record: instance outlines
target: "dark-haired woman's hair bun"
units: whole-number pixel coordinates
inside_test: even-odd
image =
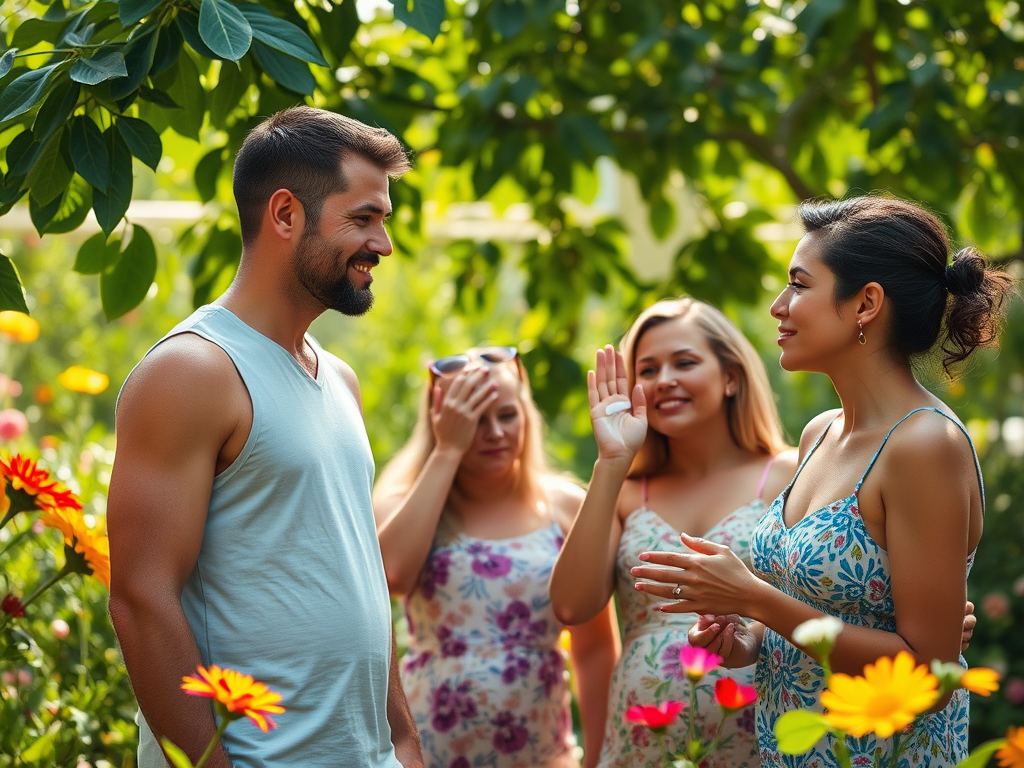
[[[1012,278],[1006,274],[989,267],[981,253],[971,246],[958,251],[945,273],[950,300],[945,321],[946,336],[941,348],[945,355],[943,364],[947,371],[954,365],[965,360],[976,348],[996,343],[1004,311],[1004,302],[1012,286]]]
[[[986,263],[981,254],[973,247],[966,247],[957,252],[950,265],[946,267],[945,273],[947,288],[952,295],[969,295],[975,293],[983,286],[986,273]]]

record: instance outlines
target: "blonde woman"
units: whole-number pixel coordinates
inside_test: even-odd
[[[624,634],[623,654],[613,674],[605,738],[599,766],[659,768],[665,764],[663,750],[644,727],[628,725],[623,716],[630,705],[690,700],[689,685],[680,667],[679,652],[697,616],[658,612],[661,601],[636,590],[630,570],[644,550],[679,550],[681,531],[727,546],[749,565],[749,537],[772,499],[780,492],[795,470],[795,455],[786,448],[765,369],[751,344],[717,308],[691,298],[657,302],[638,317],[623,340],[621,356],[611,346],[597,353],[597,364],[588,381],[592,420],[599,453],[589,489],[552,574],[550,594],[557,617],[569,624],[589,621],[601,614],[613,593],[617,593]],[[708,763],[710,767],[756,768],[759,764],[751,711],[729,719],[721,747]],[[712,691],[717,674],[711,673],[698,687],[698,708],[703,727],[715,728],[719,717]],[[753,667],[730,671],[730,676],[749,686],[753,681]],[[682,726],[665,734],[668,744],[686,744]]]
[[[560,768],[577,766],[565,660],[557,641],[563,627],[551,609],[547,591],[548,578],[561,545],[584,495],[579,486],[548,467],[544,459],[542,419],[532,399],[526,374],[513,347],[485,347],[433,362],[414,435],[384,470],[374,492],[374,505],[386,574],[393,595],[403,595],[411,642],[402,662],[402,681],[419,730],[427,768],[465,768],[484,765],[496,768]],[[594,766],[601,742],[610,674],[619,650],[613,612],[606,606],[580,626],[571,627],[571,653],[585,733],[585,766]]]

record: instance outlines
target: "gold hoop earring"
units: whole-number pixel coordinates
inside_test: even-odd
[[[858,340],[861,345],[866,344],[866,338],[864,334],[863,329],[862,322],[858,320],[858,325],[859,331]]]

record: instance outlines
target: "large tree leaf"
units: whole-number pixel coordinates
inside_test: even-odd
[[[39,206],[44,206],[62,195],[71,179],[73,172],[66,163],[61,150],[63,128],[49,139],[28,175],[27,181],[30,191],[30,196]]]
[[[199,17],[199,32],[204,43],[219,56],[237,62],[249,49],[253,36],[253,31],[248,21],[238,8],[225,0],[202,0]]]
[[[85,221],[92,206],[92,186],[80,177],[75,176],[64,194],[58,209],[45,228],[45,234],[62,234],[75,230]]]
[[[122,316],[142,302],[155,278],[157,265],[156,253],[153,241],[146,229],[138,225],[133,225],[131,240],[121,253],[120,258],[111,270],[101,274],[100,283],[101,300],[104,313],[109,321]]]
[[[219,60],[223,58],[210,49],[201,37],[199,30],[199,15],[183,8],[178,14],[175,21],[186,43],[195,51],[206,58]]]
[[[141,119],[129,117],[122,117],[116,120],[116,125],[132,154],[152,169],[156,170],[162,156],[162,142],[159,135],[150,124]]]
[[[4,77],[12,68],[18,49],[16,48],[11,48],[0,57],[0,78]]]
[[[345,59],[351,48],[351,42],[360,26],[360,21],[356,8],[356,3],[348,1],[338,5],[332,4],[326,9],[315,4],[309,6],[320,25],[320,33],[318,37],[322,51],[329,60],[331,66],[339,66]]]
[[[128,77],[128,72],[126,66],[124,53],[119,49],[99,53],[90,59],[80,57],[71,68],[70,75],[71,79],[82,84],[93,85],[117,77]]]
[[[163,84],[165,76],[173,76],[173,80],[166,89],[166,95],[176,103],[180,105],[180,109],[169,110],[166,116],[170,126],[181,135],[198,141],[206,109],[205,93],[200,80],[199,70],[191,55],[185,54],[180,57],[176,65],[161,75],[159,80]]]
[[[29,311],[25,299],[25,293],[17,270],[12,260],[0,252],[0,311],[10,310],[19,311],[28,315]]]
[[[277,18],[261,5],[247,3],[238,7],[242,14],[250,24],[253,37],[270,47],[304,61],[322,66],[329,65],[308,35],[297,26],[285,20]]]
[[[57,82],[43,102],[36,115],[33,125],[33,133],[37,141],[43,142],[66,123],[77,103],[82,87],[62,74],[56,77]]]
[[[94,187],[102,191],[107,191],[110,179],[110,156],[101,131],[89,115],[78,115],[71,122],[70,146],[72,159],[77,172]]]
[[[10,45],[14,48],[25,50],[33,47],[46,40],[55,40],[65,23],[60,20],[49,20],[30,18],[22,22],[15,31]]]
[[[219,147],[207,153],[197,164],[194,175],[196,187],[202,201],[209,202],[216,196],[217,179],[223,166],[223,159],[225,147]]]
[[[159,32],[157,45],[154,55],[154,60],[150,72],[151,77],[171,67],[181,55],[183,43],[183,37],[178,25],[171,24],[162,27]]]
[[[112,126],[104,132],[103,137],[110,159],[110,181],[107,191],[94,190],[93,207],[98,223],[105,234],[109,235],[119,223],[130,203],[133,185],[131,153],[117,129]]]
[[[144,24],[133,36],[123,50],[127,76],[110,79],[110,93],[112,98],[116,100],[124,98],[137,89],[149,74],[153,63],[158,36],[158,27],[152,20]]]
[[[160,6],[163,0],[118,0],[117,4],[118,8],[118,13],[122,26],[128,28],[146,16],[150,14]]]
[[[210,93],[210,103],[209,108],[210,120],[213,125],[220,128],[226,127],[228,117],[239,105],[242,98],[252,81],[252,69],[248,58],[236,63],[221,62],[217,85]]]
[[[257,40],[253,44],[253,53],[257,61],[271,79],[287,89],[306,95],[312,95],[316,87],[316,81],[309,69],[307,64],[293,57],[279,52],[269,47]]]
[[[440,32],[441,25],[445,17],[444,0],[391,0],[394,6],[395,18],[428,37],[432,42]]]
[[[100,232],[90,237],[79,247],[73,269],[80,274],[100,274],[116,263],[120,255],[120,239],[116,238],[108,242],[108,236]]]
[[[58,64],[53,64],[26,72],[7,85],[0,95],[0,123],[7,121],[31,109],[39,100],[45,91],[49,77],[57,69]]]
[[[7,148],[6,155],[9,176],[24,176],[28,174],[43,148],[43,143],[36,141],[33,132],[29,130],[24,130],[13,138]]]

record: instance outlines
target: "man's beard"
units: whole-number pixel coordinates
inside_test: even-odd
[[[362,316],[373,306],[374,298],[369,286],[357,290],[348,277],[348,265],[355,259],[373,264],[379,263],[379,256],[367,251],[356,252],[342,263],[340,276],[331,278],[339,270],[340,254],[330,247],[319,233],[305,232],[293,257],[294,270],[299,280],[312,296],[326,307],[348,316]]]

